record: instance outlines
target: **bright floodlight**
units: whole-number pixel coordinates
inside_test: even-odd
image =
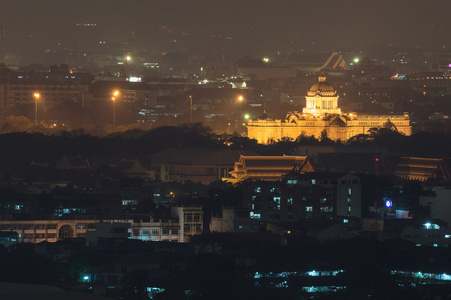
[[[354,61],[356,63],[360,62],[359,61],[359,58],[355,58]]]
[[[40,96],[40,94],[38,93],[34,93],[34,97],[37,98],[41,97]]]

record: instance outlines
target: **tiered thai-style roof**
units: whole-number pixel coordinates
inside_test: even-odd
[[[418,157],[396,156],[387,156],[382,161],[383,167],[378,170],[403,179],[424,181],[431,179],[439,178],[448,181],[451,177],[444,159],[440,158],[424,158]]]
[[[234,170],[229,173],[231,176],[233,181],[237,182],[249,179],[254,180],[281,180],[283,176],[293,171],[301,173],[314,172],[313,166],[307,156],[245,156],[241,155],[239,161],[235,163]]]

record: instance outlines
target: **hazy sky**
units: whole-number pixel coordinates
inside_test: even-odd
[[[340,47],[370,46],[375,44],[400,43],[409,45],[432,46],[451,45],[451,0],[445,0],[261,0],[167,0],[163,1],[147,0],[0,0],[1,8],[0,15],[6,35],[10,37],[13,45],[9,44],[8,48],[14,48],[14,37],[27,34],[44,34],[52,42],[71,37],[64,29],[71,25],[81,22],[98,24],[104,38],[108,40],[122,40],[132,32],[141,39],[152,39],[158,27],[163,26],[177,27],[193,33],[200,41],[219,31],[233,37],[235,43],[245,49],[257,49],[263,51],[272,51],[290,46],[320,51],[336,49]]]

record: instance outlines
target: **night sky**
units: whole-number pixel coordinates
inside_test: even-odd
[[[1,0],[0,18],[6,35],[5,48],[10,51],[22,47],[44,46],[49,47],[58,42],[67,43],[73,38],[70,26],[81,22],[98,24],[98,31],[102,38],[108,41],[119,42],[133,38],[138,46],[144,48],[151,46],[155,42],[159,27],[177,28],[188,33],[193,43],[201,49],[213,33],[232,37],[235,52],[245,55],[256,55],[278,51],[300,50],[320,52],[348,48],[396,43],[408,46],[433,47],[451,46],[451,0],[380,0],[376,1],[364,0],[231,0],[227,1],[215,0],[167,0],[163,1],[143,0],[9,0]],[[35,38],[35,43],[22,40],[31,33],[43,39]]]

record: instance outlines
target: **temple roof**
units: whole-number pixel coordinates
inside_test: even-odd
[[[232,177],[238,180],[254,179],[255,180],[281,180],[283,175],[285,175],[297,169],[297,171],[302,173],[315,171],[307,156],[245,156],[241,155],[239,161],[235,163],[234,170],[230,172]]]

